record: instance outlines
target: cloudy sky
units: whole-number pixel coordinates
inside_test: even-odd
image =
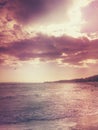
[[[36,82],[51,81],[65,79],[70,79],[90,76],[93,75],[98,74],[98,17],[98,0],[0,0],[0,82]]]

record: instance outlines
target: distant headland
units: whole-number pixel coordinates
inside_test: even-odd
[[[63,83],[76,82],[98,82],[98,75],[93,75],[95,76],[91,76],[86,78],[81,78],[68,80],[64,80],[52,81],[52,83]]]

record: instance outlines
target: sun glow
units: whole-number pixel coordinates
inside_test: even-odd
[[[32,32],[39,33],[43,33],[49,35],[57,36],[66,35],[64,34],[69,35],[73,37],[77,37],[76,38],[81,36],[85,34],[83,34],[81,33],[82,25],[85,24],[85,21],[82,16],[82,10],[81,12],[82,7],[84,7],[90,3],[90,2],[94,0],[77,0],[77,4],[73,4],[75,5],[69,10],[71,11],[68,11],[68,14],[69,20],[65,21],[61,21],[63,22],[58,24],[56,23],[54,24],[42,25],[38,27],[32,27],[32,25],[30,25],[27,27],[26,28],[29,33]]]

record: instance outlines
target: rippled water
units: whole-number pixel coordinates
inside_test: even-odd
[[[98,83],[69,83],[61,83],[63,84],[57,83],[45,83],[43,84],[0,84],[0,130],[98,130]]]

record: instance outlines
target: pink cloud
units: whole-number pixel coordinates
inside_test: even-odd
[[[85,23],[83,28],[82,31],[85,32],[91,33],[94,32],[98,31],[98,1],[97,0],[93,0],[95,1],[91,2],[91,4],[90,4],[86,7],[82,9],[83,17],[84,18],[86,23]]]
[[[40,34],[39,34],[35,37],[30,38],[32,39],[26,39],[14,42],[5,47],[3,46],[0,47],[0,55],[7,55],[15,57],[15,59],[17,59],[20,61],[27,61],[31,59],[39,58],[40,60],[45,61],[61,59],[62,63],[66,63],[76,65],[81,65],[82,61],[89,59],[98,59],[98,40],[94,40],[90,41],[86,38],[74,38],[66,36],[57,37],[44,35]],[[67,54],[65,56],[61,55],[63,54]]]

